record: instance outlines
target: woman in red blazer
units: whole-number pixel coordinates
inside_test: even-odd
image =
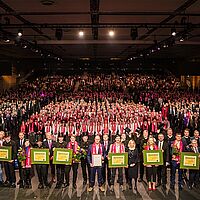
[[[149,191],[153,190],[154,192],[156,189],[156,179],[157,169],[157,165],[145,165],[146,167],[146,175],[148,183],[148,187],[149,185],[148,189]],[[144,150],[158,150],[158,148],[156,144],[155,143],[155,138],[153,137],[149,137],[146,147],[145,146]]]

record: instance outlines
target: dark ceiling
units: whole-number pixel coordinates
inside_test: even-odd
[[[65,61],[70,60],[86,59],[95,60],[113,60],[129,61],[139,57],[146,59],[200,59],[200,0],[141,0],[139,1],[127,0],[47,0],[42,1],[53,5],[43,5],[41,0],[5,0],[0,2],[1,30],[0,60],[21,60],[26,59],[36,60],[51,57],[60,58]],[[56,28],[61,28],[63,33],[61,40],[57,40],[55,33]],[[138,37],[135,39],[130,36],[131,29],[137,28],[138,33]],[[19,29],[23,29],[23,35],[20,41],[15,41]],[[175,37],[171,36],[171,28],[176,27],[177,34]],[[108,30],[112,30],[116,33],[112,39],[108,34]],[[78,38],[78,33],[81,29],[85,34],[83,38]],[[150,52],[157,47],[162,48],[154,52]],[[186,39],[182,42],[179,41],[182,36]],[[6,43],[4,38],[9,38],[10,42]],[[172,46],[164,49],[164,45]]]

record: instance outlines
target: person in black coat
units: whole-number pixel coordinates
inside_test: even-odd
[[[135,186],[134,188],[136,191],[137,193],[137,187],[138,171],[138,167],[139,155],[138,151],[136,147],[136,144],[134,140],[130,140],[128,144],[128,169],[129,185],[129,189],[132,189],[132,180],[133,178],[135,182]]]
[[[11,161],[6,161],[4,162],[6,178],[6,183],[5,181],[4,185],[7,186],[14,188],[16,187],[16,178],[15,173],[13,161],[14,163],[14,161],[17,157],[17,149],[16,144],[12,139],[11,141],[11,137],[9,133],[6,133],[5,136],[5,141],[3,142],[3,146],[11,147],[12,148],[11,153],[12,151],[11,156],[12,156]]]
[[[48,189],[51,185],[48,182],[48,165],[44,164],[37,164],[36,167],[36,169],[38,177],[39,182],[38,189],[43,189],[45,185]],[[44,148],[43,146],[42,137],[38,137],[38,139],[36,143],[35,141],[34,148]]]
[[[197,187],[199,183],[199,170],[195,170],[191,169],[189,171],[189,187],[190,191],[193,187]],[[200,153],[200,147],[198,147],[198,145],[197,140],[193,139],[191,142],[191,146],[187,149],[189,151],[187,152]]]
[[[111,142],[108,141],[108,138],[109,140],[108,134],[104,134],[103,137],[103,141],[102,143],[105,149],[105,157],[104,162],[102,168],[103,185],[104,184],[106,183],[106,168],[107,170],[107,180],[109,187],[111,184],[110,185],[111,175],[111,170],[108,166],[108,158],[107,158],[111,143]]]
[[[163,133],[161,133],[158,135],[158,139],[157,144],[159,150],[162,150],[163,154],[163,165],[159,165],[157,169],[157,179],[158,177],[157,187],[161,185],[162,183],[162,187],[165,189],[166,189],[167,177],[167,166],[169,163],[169,149],[168,142],[166,141],[164,141],[164,137]]]
[[[64,183],[64,178],[66,167],[65,165],[61,164],[56,164],[57,181],[56,187],[54,188],[59,189],[60,189]],[[67,148],[67,142],[64,141],[64,135],[60,133],[59,132],[58,138],[58,142],[55,143],[55,148]]]
[[[81,164],[83,179],[83,185],[86,185],[87,183],[87,182],[88,176],[90,180],[90,166],[87,160],[87,156],[86,158],[81,158]],[[84,149],[87,153],[89,146],[88,136],[87,133],[86,133],[82,135],[82,142],[81,140],[80,148]],[[88,170],[88,174],[87,172]]]
[[[50,159],[51,175],[51,183],[55,183],[55,165],[53,163],[53,149],[55,146],[56,142],[52,140],[52,136],[50,132],[47,132],[46,135],[46,140],[43,141],[43,148],[45,148],[49,149],[50,153]],[[48,171],[48,164],[47,166],[47,173]]]
[[[148,130],[144,130],[143,133],[143,134],[140,139],[140,149],[139,153],[140,157],[140,177],[138,181],[141,182],[143,181],[144,171],[143,157],[143,153],[142,153],[144,149],[144,148],[147,144],[148,139],[149,135]]]
[[[21,150],[24,146],[26,139],[25,141],[24,133],[22,132],[20,132],[18,136],[18,139],[16,143],[17,147],[17,153],[20,149],[21,147]],[[18,184],[20,188],[23,188],[24,186],[22,174],[22,169],[21,162],[18,161],[19,172],[19,176],[20,180],[17,182],[17,186]]]

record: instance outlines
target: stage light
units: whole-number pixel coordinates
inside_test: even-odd
[[[115,35],[115,32],[112,30],[109,31],[109,36],[112,37]]]
[[[20,29],[19,28],[17,35],[20,37],[23,35],[23,31]]]
[[[174,28],[171,29],[171,34],[172,36],[176,36],[176,29]]]
[[[167,48],[169,46],[167,44],[163,44],[163,48]]]
[[[57,28],[55,32],[55,36],[57,40],[61,40],[63,35],[63,32],[61,28]]]
[[[27,45],[23,45],[23,48],[26,49],[27,47]]]
[[[10,41],[10,39],[6,38],[4,38],[4,42],[7,43],[11,42]]]
[[[83,37],[84,36],[84,32],[82,30],[80,31],[79,31],[78,35],[79,33],[79,37]]]
[[[178,41],[183,42],[185,40],[185,36],[181,36],[180,40]]]
[[[131,32],[130,35],[132,40],[136,40],[138,36],[138,32],[137,28],[131,28]]]

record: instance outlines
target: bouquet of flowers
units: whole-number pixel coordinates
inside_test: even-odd
[[[179,149],[176,143],[173,145],[172,146],[172,155],[176,156],[180,155],[180,147]]]
[[[26,158],[25,151],[20,147],[18,151],[18,161],[21,163],[26,160]]]
[[[73,159],[72,157],[74,163],[75,162],[79,162],[82,160],[80,159],[85,159],[87,155],[87,153],[85,149],[81,148],[78,146],[77,149],[76,153],[73,154]]]

